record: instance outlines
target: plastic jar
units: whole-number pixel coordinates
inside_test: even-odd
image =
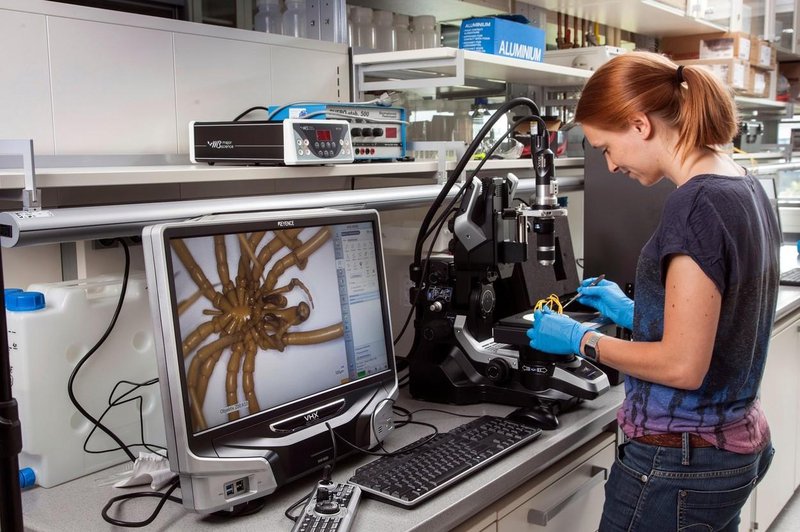
[[[375,31],[373,23],[373,9],[356,6],[353,9],[353,41],[352,46],[358,48],[375,48]]]
[[[286,10],[283,14],[281,21],[281,31],[284,35],[298,37],[306,37],[306,9],[305,0],[286,0]]]
[[[382,51],[393,51],[397,50],[397,42],[395,30],[393,23],[394,14],[390,11],[380,10],[375,10],[373,14],[373,21],[375,29],[375,48]]]
[[[254,18],[254,30],[275,34],[281,34],[281,17],[280,0],[257,0],[257,11]]]
[[[412,18],[412,24],[413,30],[412,37],[414,48],[419,49],[433,48],[439,46],[438,37],[436,30],[436,17],[428,15],[417,16]]]
[[[411,33],[409,29],[409,17],[406,15],[394,14],[393,20],[393,24],[396,40],[396,50],[408,50],[413,49],[411,37]]]

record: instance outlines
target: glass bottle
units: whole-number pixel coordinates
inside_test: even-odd
[[[409,18],[407,15],[395,14],[393,18],[393,23],[396,39],[396,50],[408,50],[413,49],[412,46],[411,33],[409,30]]]
[[[254,30],[275,34],[281,34],[281,23],[280,0],[257,0],[257,11],[254,18]]]
[[[286,10],[283,14],[281,21],[281,31],[284,35],[298,37],[306,37],[306,9],[305,0],[286,0]]]

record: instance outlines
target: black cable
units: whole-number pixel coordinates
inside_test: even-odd
[[[437,412],[446,414],[458,417],[471,418],[478,418],[482,416],[482,414],[476,415],[470,415],[458,413],[441,409],[433,408],[421,408],[408,413],[412,415],[419,412]]]
[[[123,405],[136,400],[139,414],[139,430],[142,443],[128,444],[128,448],[140,446],[156,454],[162,454],[158,451],[166,451],[164,447],[153,444],[149,444],[144,441],[144,425],[143,402],[143,396],[139,395],[126,399],[125,397],[142,387],[152,385],[157,383],[159,379],[155,378],[141,383],[137,383],[125,380],[118,381],[110,393],[107,407],[99,417],[98,422],[102,423],[103,419],[114,407]],[[88,444],[91,438],[97,429],[96,424],[84,440],[83,451],[89,454],[103,454],[117,451],[122,449],[119,447],[101,450],[92,450],[88,448]],[[115,399],[112,399],[118,387],[124,384],[128,384],[134,387]]]
[[[429,266],[429,262],[433,246],[448,216],[452,214],[454,205],[463,194],[467,188],[468,184],[480,171],[485,163],[489,159],[502,143],[516,128],[520,124],[524,122],[538,119],[541,122],[540,118],[534,115],[526,115],[514,121],[504,134],[500,136],[496,142],[487,151],[484,159],[479,162],[469,179],[458,191],[422,238],[423,242],[427,240],[431,233],[435,230],[435,235],[430,244],[419,278],[420,287],[417,291],[408,313],[399,333],[395,337],[392,345],[397,345],[404,334],[408,326],[415,311],[416,305],[423,290],[424,282]]]
[[[269,112],[269,108],[262,106],[255,106],[246,110],[241,113],[235,118],[233,120],[234,122],[239,120],[248,114],[253,111],[259,110],[263,110],[267,112]]]
[[[293,515],[293,511],[298,507],[302,505],[307,501],[308,501],[316,489],[316,484],[311,492],[305,495],[294,503],[288,508],[285,510],[284,515],[292,521],[296,522],[299,516]]]
[[[414,251],[414,266],[419,267],[421,259],[424,240],[421,238],[428,230],[431,221],[451,189],[486,135],[505,112],[515,107],[523,105],[528,106],[531,110],[544,135],[547,134],[546,125],[541,118],[538,106],[531,99],[522,97],[513,99],[500,106],[481,128],[457,164],[452,174],[445,183],[426,214],[420,227]]]
[[[109,336],[115,325],[120,313],[124,300],[127,288],[130,269],[130,253],[128,245],[122,238],[115,239],[120,242],[124,250],[125,256],[125,266],[120,295],[117,306],[110,322],[106,330],[98,342],[82,357],[73,370],[69,378],[67,389],[70,400],[79,412],[96,427],[102,430],[117,443],[120,449],[124,451],[133,463],[136,459],[133,454],[117,435],[89,414],[78,401],[73,390],[75,379],[80,369],[91,356],[99,349]]]
[[[116,526],[129,527],[144,527],[151,523],[158,515],[167,500],[182,504],[182,499],[171,496],[172,492],[179,487],[179,480],[177,477],[171,481],[169,489],[165,493],[155,492],[139,492],[121,495],[111,498],[102,509],[101,514],[102,518],[107,522]],[[142,521],[124,521],[113,518],[108,515],[108,511],[114,503],[144,497],[156,497],[161,499],[154,510],[148,518]]]
[[[428,443],[434,439],[439,434],[438,427],[428,423],[408,420],[402,426],[410,424],[425,426],[433,429],[434,432],[424,437],[413,444],[399,451],[385,452],[381,453],[372,451],[358,446],[352,443],[339,434],[334,432],[334,435],[347,445],[353,449],[372,456],[382,457],[385,456],[396,456],[404,454]]]

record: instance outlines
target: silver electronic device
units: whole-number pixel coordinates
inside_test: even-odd
[[[334,459],[336,435],[360,447],[373,448],[393,430],[391,401],[398,393],[378,212],[371,210],[344,211],[318,209],[209,216],[199,219],[148,226],[142,233],[170,466],[179,475],[184,507],[202,513],[231,509],[250,500],[270,494],[281,486],[321,468]],[[339,445],[339,454],[352,452],[347,446]]]

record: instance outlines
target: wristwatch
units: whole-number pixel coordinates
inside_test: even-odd
[[[597,346],[600,340],[604,335],[600,333],[596,332],[591,332],[589,337],[584,345],[584,358],[592,362],[598,362],[599,354],[597,348]]]

